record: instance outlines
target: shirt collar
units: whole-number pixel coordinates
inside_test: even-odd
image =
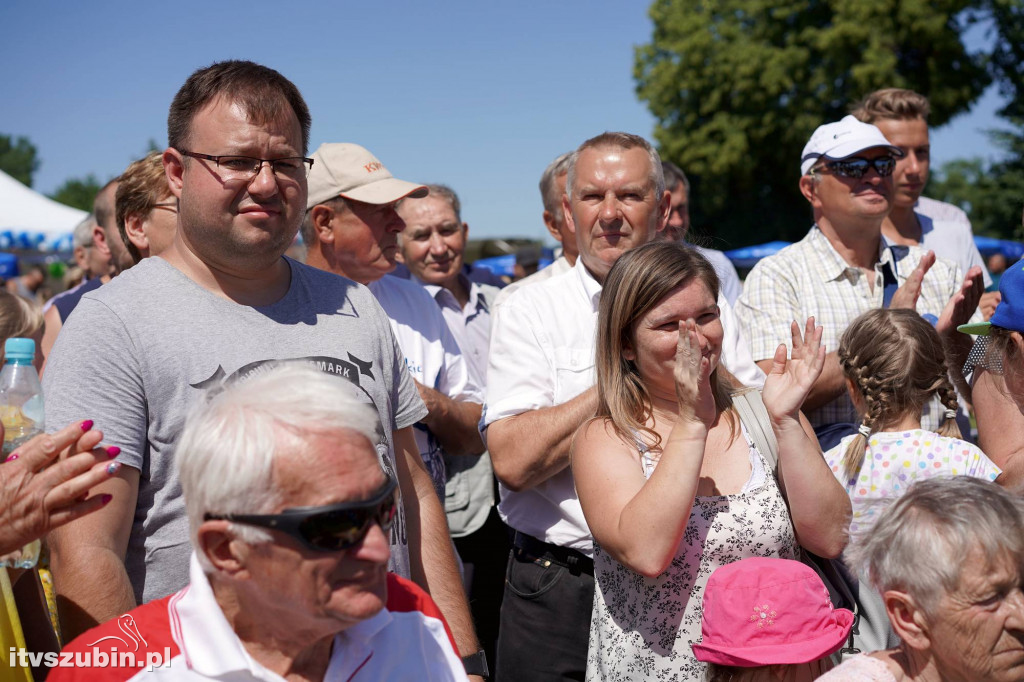
[[[807,237],[809,244],[818,256],[818,268],[824,282],[839,280],[850,266],[842,257],[816,224],[814,225]]]
[[[171,600],[170,613],[172,629],[189,668],[208,678],[218,678],[236,671],[246,671],[257,679],[277,679],[275,675],[261,665],[250,656],[226,619],[217,602],[207,577],[193,552],[190,561],[190,585]],[[348,628],[336,636],[333,643],[328,672],[340,663],[350,663],[354,659],[362,660],[372,648],[371,639],[392,622],[393,617],[386,607],[377,614]]]
[[[840,278],[848,269],[852,268],[842,257],[816,224],[811,230],[807,238],[812,247],[819,257],[818,262],[823,281],[834,281]],[[908,255],[910,250],[907,246],[888,243],[882,235],[879,244],[879,256],[875,266],[876,272],[886,263],[893,263],[894,274],[899,271],[899,263]]]
[[[474,310],[489,312],[489,308],[482,290],[477,283],[467,277],[464,270],[457,275],[461,284],[467,288],[470,303],[474,305]],[[455,308],[459,307],[456,297],[447,288],[434,284],[427,283],[411,273],[412,279],[423,286],[434,299],[440,303],[448,302]]]
[[[572,266],[581,285],[587,301],[591,306],[594,311],[597,311],[599,303],[602,286],[584,266],[583,259],[578,257],[575,266]]]
[[[212,588],[194,552],[190,560],[190,584],[176,604],[172,598],[171,615],[172,629],[178,629],[179,645],[190,668],[207,677],[216,678],[233,671],[248,671],[254,675],[258,675],[254,666],[259,665],[251,658],[227,621],[213,593]]]

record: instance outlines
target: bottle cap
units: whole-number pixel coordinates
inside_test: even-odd
[[[35,341],[30,338],[15,338],[7,338],[4,349],[6,360],[21,360],[30,361],[34,358],[35,352]]]

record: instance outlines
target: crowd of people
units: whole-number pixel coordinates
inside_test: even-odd
[[[508,285],[465,261],[468,228],[453,188],[397,179],[369,149],[350,142],[326,142],[309,155],[310,111],[295,85],[270,67],[226,60],[194,72],[170,102],[167,149],[139,159],[98,193],[92,215],[74,232],[75,260],[86,276],[41,312],[12,292],[0,301],[2,337],[27,336],[39,342],[49,433],[20,446],[0,466],[0,555],[45,536],[55,588],[60,641],[78,665],[49,670],[50,679],[555,680],[1024,680],[1024,503],[1013,491],[1023,475],[1024,368],[1024,263],[1008,265],[994,292],[962,210],[922,197],[928,174],[928,100],[908,90],[882,89],[851,105],[852,115],[817,128],[798,159],[781,160],[810,206],[807,237],[758,263],[743,282],[722,252],[688,243],[690,188],[685,172],[636,134],[606,131],[557,156],[540,176],[543,222],[562,250],[552,265]],[[96,666],[96,642],[120,640],[131,631],[135,657],[157,662],[147,670]]]

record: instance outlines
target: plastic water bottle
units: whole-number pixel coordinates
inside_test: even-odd
[[[4,429],[4,437],[1,462],[21,444],[44,431],[44,407],[42,390],[38,374],[33,364],[35,353],[35,340],[26,338],[9,338],[5,344],[5,360],[0,375],[0,416]],[[41,546],[40,540],[26,544],[21,550],[5,556],[0,556],[0,566],[20,568],[32,568],[38,562]]]
[[[0,416],[4,429],[4,441],[2,450],[4,458],[20,445],[44,431],[44,410],[43,395],[39,377],[33,363],[35,352],[35,340],[27,338],[8,338],[5,344],[5,361],[0,374]]]

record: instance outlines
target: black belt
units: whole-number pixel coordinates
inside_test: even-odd
[[[574,575],[586,574],[591,576],[595,575],[593,560],[580,552],[569,548],[559,546],[541,541],[525,533],[515,531],[513,542],[517,558],[532,562],[538,565],[546,567],[553,564],[566,568]]]

